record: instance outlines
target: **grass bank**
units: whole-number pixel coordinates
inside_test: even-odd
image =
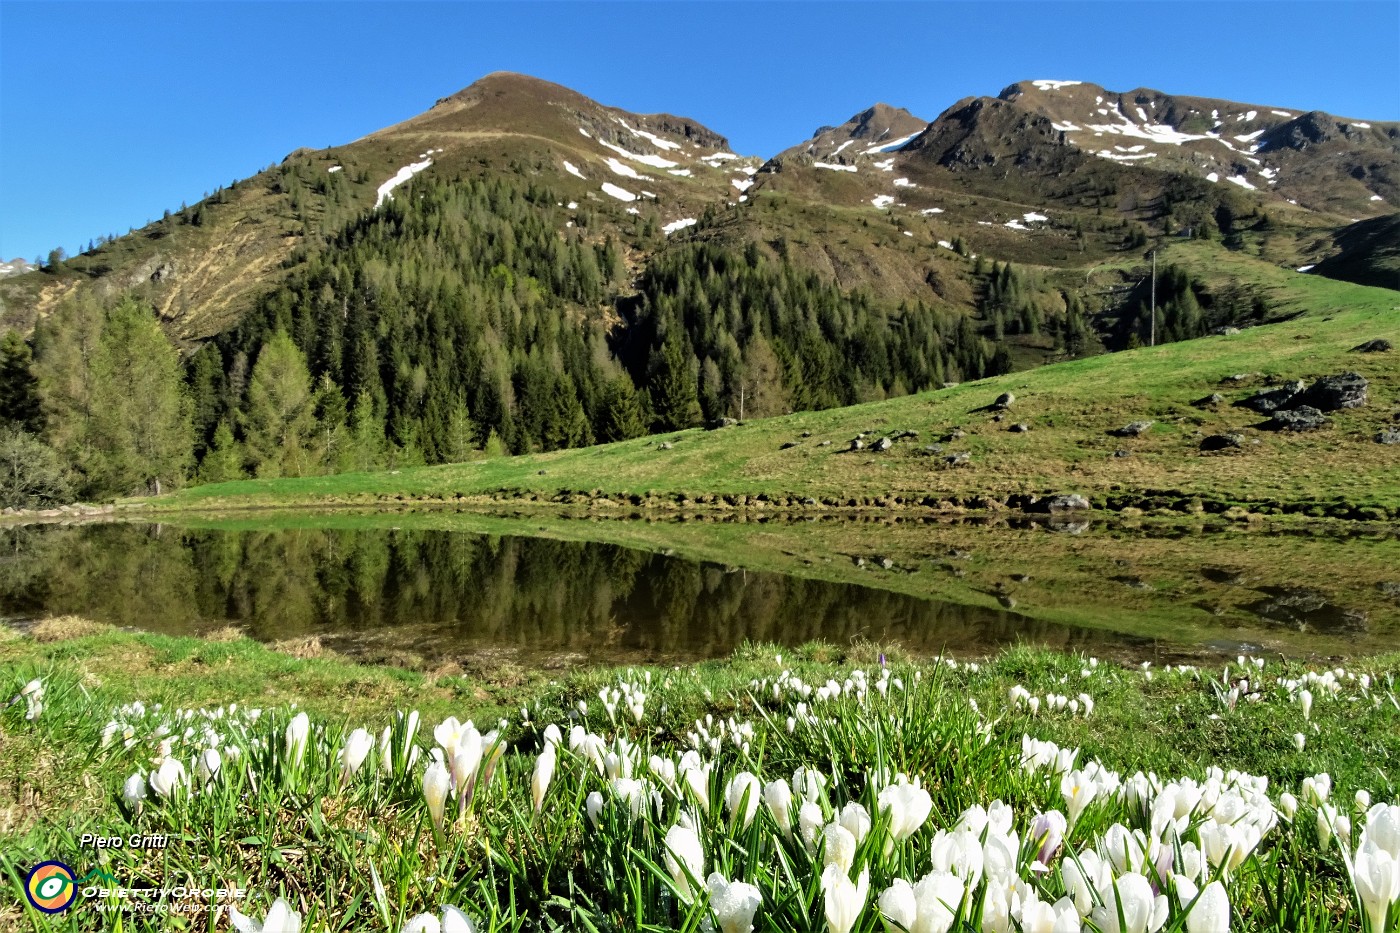
[[[601,508],[671,506],[816,508],[855,505],[942,507],[961,505],[996,507],[1028,494],[1082,492],[1098,507],[1296,513],[1385,520],[1400,511],[1400,472],[1395,469],[1395,447],[1375,443],[1376,434],[1393,425],[1400,388],[1400,358],[1394,353],[1360,354],[1350,349],[1379,336],[1395,336],[1396,292],[1289,274],[1298,317],[1234,334],[1067,362],[882,402],[760,420],[715,431],[694,430],[595,447],[390,472],[252,481],[195,487],[139,504],[157,510],[257,507],[314,503],[512,499],[596,502]],[[1262,417],[1232,404],[1277,381],[1357,370],[1371,382],[1369,405],[1337,413],[1327,430],[1295,434],[1261,430]],[[1221,453],[1201,451],[1204,436],[1242,433],[1243,447]],[[851,439],[864,432],[868,442],[909,430],[887,451],[849,450]],[[1141,437],[1118,437],[1111,432],[1139,419],[1154,423]],[[1004,391],[1017,398],[1001,420],[989,406]],[[950,467],[944,457],[969,454],[969,463]],[[1215,392],[1225,399],[1217,405],[1194,404]]]
[[[0,867],[9,888],[0,915],[6,929],[52,929],[54,922],[22,904],[28,868],[47,858],[108,875],[89,887],[242,887],[241,911],[261,919],[279,898],[304,917],[304,929],[401,930],[416,915],[460,907],[480,929],[694,929],[712,913],[724,928],[726,888],[703,884],[710,871],[754,887],[757,931],[825,931],[836,863],[852,885],[863,871],[870,887],[851,929],[881,929],[879,892],[922,877],[957,893],[949,909],[961,930],[1002,909],[1006,883],[1041,900],[1082,914],[1083,929],[1110,929],[1106,907],[1160,856],[1173,865],[1162,885],[1171,929],[1182,929],[1195,903],[1188,891],[1218,880],[1228,893],[1229,930],[1352,930],[1366,922],[1334,836],[1354,851],[1370,818],[1352,799],[1362,789],[1375,801],[1395,800],[1400,744],[1396,654],[1358,659],[1336,670],[1251,660],[1221,670],[1128,668],[1065,653],[1013,649],[973,664],[912,660],[895,649],[748,646],[727,659],[679,668],[589,669],[469,676],[364,668],[335,657],[298,658],[239,638],[212,641],[129,634],[66,619],[0,642],[1,693],[18,699],[0,713]],[[189,893],[163,896],[170,914],[101,912],[87,895],[56,920],[62,929],[224,929]],[[1030,867],[1041,846],[1036,813],[1071,816],[1045,876]],[[165,849],[91,848],[82,836],[166,835]],[[1222,850],[1213,846],[1227,810],[1224,798],[1246,836]],[[678,826],[690,828],[701,855],[677,871]],[[1162,797],[1180,800],[1180,820],[1156,821]],[[1143,853],[1114,858],[1114,847],[1137,831]],[[548,754],[545,723],[559,723],[569,737]],[[470,744],[475,756],[455,778],[448,767]],[[41,684],[39,711],[22,694],[35,679]],[[1009,853],[1010,867],[992,869],[993,851]],[[978,872],[970,871],[966,846],[978,846]],[[937,854],[956,841],[964,856]],[[792,772],[812,768],[811,787]]]

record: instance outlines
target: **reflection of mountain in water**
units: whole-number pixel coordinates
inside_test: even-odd
[[[402,632],[398,647],[427,655],[453,655],[489,647],[560,651],[600,657],[630,654],[699,657],[725,654],[746,640],[793,645],[819,639],[842,645],[856,638],[900,642],[914,651],[983,651],[1008,642],[1031,641],[1068,648],[1126,643],[1116,635],[1038,622],[1009,611],[921,600],[876,589],[726,568],[611,545],[442,531],[344,530],[221,531],[180,529],[169,526],[95,525],[5,531],[8,561],[0,579],[0,611],[7,615],[77,614],[119,625],[173,633],[192,633],[214,624],[237,623],[263,641],[318,634],[352,650],[356,642]]]

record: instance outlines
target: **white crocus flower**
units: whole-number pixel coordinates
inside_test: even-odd
[[[348,782],[358,771],[367,757],[374,744],[373,736],[366,730],[362,728],[357,728],[348,736],[342,749],[339,754],[341,765],[341,774],[340,779],[342,784]]]
[[[1061,862],[1061,870],[1067,892],[1072,896],[1077,910],[1081,917],[1087,916],[1093,906],[1095,894],[1108,886],[1112,880],[1109,866],[1093,850],[1087,850],[1073,857],[1068,856]]]
[[[1073,827],[1088,804],[1097,796],[1099,788],[1095,780],[1084,770],[1075,770],[1067,773],[1062,777],[1060,787],[1062,796],[1065,802],[1069,825]]]
[[[836,819],[854,838],[858,846],[862,843],[870,831],[872,824],[872,818],[864,806],[855,801],[850,801],[841,810]]]
[[[597,791],[593,791],[588,794],[585,800],[585,810],[586,816],[591,826],[596,829],[599,825],[601,814],[605,804],[604,799],[601,793]]]
[[[178,789],[184,789],[188,783],[188,778],[184,765],[176,758],[166,758],[161,764],[158,769],[152,772],[149,778],[150,787],[159,797],[168,798]]]
[[[300,933],[302,916],[291,908],[283,898],[279,897],[272,904],[263,922],[260,923],[240,913],[234,905],[229,905],[229,916],[234,929],[240,933]]]
[[[833,822],[825,827],[824,834],[825,845],[824,854],[824,861],[827,866],[838,865],[847,875],[853,865],[857,844],[853,835],[838,823]]]
[[[434,826],[440,830],[444,820],[446,800],[450,790],[450,776],[445,766],[440,762],[434,761],[427,769],[424,774],[422,788],[424,797]]]
[[[810,801],[802,804],[798,812],[799,831],[804,847],[809,854],[814,854],[823,828],[825,818],[821,808],[818,804]]]
[[[202,750],[196,760],[195,771],[196,778],[203,784],[213,780],[218,774],[222,766],[222,756],[217,748],[210,747]]]
[[[785,837],[790,839],[792,834],[792,808],[793,796],[787,781],[783,779],[779,779],[768,784],[763,787],[763,799],[769,811]]]
[[[1117,877],[1100,895],[1104,903],[1091,911],[1090,918],[1103,933],[1156,933],[1165,923],[1168,913],[1168,903],[1165,895],[1154,895],[1150,882],[1143,875],[1133,872]]]
[[[869,870],[863,868],[856,882],[851,881],[846,872],[837,864],[828,864],[822,875],[821,883],[824,894],[824,911],[827,922],[828,933],[848,933],[854,927],[864,908],[869,892]]]
[[[976,887],[982,878],[984,862],[982,846],[977,837],[967,830],[950,833],[940,830],[936,834],[931,846],[931,865],[935,872],[948,872],[960,878],[972,887]]]
[[[122,798],[127,807],[133,811],[139,813],[143,806],[143,802],[147,794],[145,778],[139,773],[134,773],[127,778],[122,788]]]
[[[693,828],[675,824],[667,833],[664,842],[665,854],[664,859],[667,870],[678,890],[680,899],[687,904],[693,902],[698,884],[704,870],[704,853],[699,837]]]
[[[761,802],[763,791],[761,782],[757,776],[746,771],[734,776],[727,784],[725,790],[725,803],[731,825],[740,820],[743,829],[747,829],[751,824]]]
[[[1223,884],[1218,880],[1210,883],[1199,894],[1198,900],[1193,883],[1183,878],[1177,878],[1178,892],[1183,907],[1195,900],[1186,919],[1186,933],[1229,933],[1231,912],[1228,894]]]
[[[289,723],[285,731],[285,750],[288,761],[294,766],[299,765],[304,757],[310,733],[310,721],[307,713],[303,712],[297,714]]]
[[[556,756],[555,745],[546,742],[544,749],[537,759],[531,782],[531,790],[535,812],[540,812],[546,793],[551,782],[556,763]]]
[[[1370,922],[1370,929],[1375,933],[1387,930],[1385,923],[1390,906],[1400,901],[1400,861],[1374,841],[1369,839],[1360,846],[1351,867],[1351,875],[1358,898]]]
[[[752,933],[754,917],[762,901],[761,893],[755,886],[741,881],[729,881],[716,871],[706,880],[710,898],[710,907],[714,914],[721,933]]]
[[[1367,812],[1363,840],[1370,840],[1400,861],[1400,805],[1375,804]]]
[[[476,933],[476,926],[465,913],[454,907],[443,905],[441,919],[431,914],[421,914],[414,917],[403,927],[401,933]]]
[[[918,919],[914,928],[919,933],[947,933],[957,918],[960,905],[967,887],[976,885],[965,885],[963,880],[952,874],[935,870],[927,875],[912,887],[918,910]]]
[[[912,888],[908,881],[897,877],[891,885],[878,898],[877,903],[887,933],[897,933],[914,930],[918,915],[917,901]]]
[[[908,838],[920,828],[927,819],[932,807],[932,799],[928,792],[921,787],[909,784],[894,784],[883,788],[878,797],[880,809],[891,813],[890,834],[895,841],[902,841]]]

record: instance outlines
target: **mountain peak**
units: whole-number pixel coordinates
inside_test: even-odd
[[[846,160],[861,155],[871,155],[898,148],[923,131],[928,122],[904,109],[881,102],[877,103],[853,115],[839,126],[820,126],[810,139],[780,154],[784,156],[793,155]]]

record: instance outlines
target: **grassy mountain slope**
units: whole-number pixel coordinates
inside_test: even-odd
[[[1374,443],[1373,435],[1394,422],[1400,391],[1400,362],[1391,354],[1357,354],[1350,348],[1392,331],[1398,304],[1393,292],[1276,270],[1260,287],[1287,289],[1300,313],[1293,319],[1235,334],[1080,360],[877,403],[780,417],[713,432],[696,430],[578,450],[384,473],[211,485],[148,501],[154,507],[183,509],[321,501],[372,501],[379,497],[445,498],[523,493],[547,499],[563,492],[600,493],[621,502],[636,497],[765,496],[860,504],[998,498],[1020,493],[1083,492],[1097,503],[1129,500],[1148,490],[1167,491],[1163,504],[1196,497],[1215,502],[1324,511],[1330,502],[1365,507],[1389,516],[1400,502],[1400,472],[1395,469],[1395,447]],[[1274,380],[1315,377],[1347,370],[1359,371],[1372,382],[1369,406],[1336,414],[1333,426],[1320,432],[1288,435],[1258,430],[1259,416],[1230,404]],[[867,441],[902,429],[921,432],[884,453],[846,451],[857,432],[872,432]],[[1212,454],[1198,450],[1204,434],[1243,432],[1246,446],[1232,453]],[[1181,243],[1173,249],[1200,251],[1199,262],[1229,261],[1232,254],[1209,244]],[[1155,422],[1144,436],[1122,440],[1107,433],[1139,418]],[[986,406],[1007,390],[1018,397],[1006,420],[998,423]],[[1226,404],[1202,409],[1191,403],[1216,391],[1226,396]],[[970,466],[948,467],[942,456],[970,452]],[[920,451],[930,441],[943,444],[938,456]],[[1012,421],[1029,425],[1028,434],[1009,432]],[[956,428],[967,436],[941,440]],[[1255,274],[1270,266],[1251,262]]]

